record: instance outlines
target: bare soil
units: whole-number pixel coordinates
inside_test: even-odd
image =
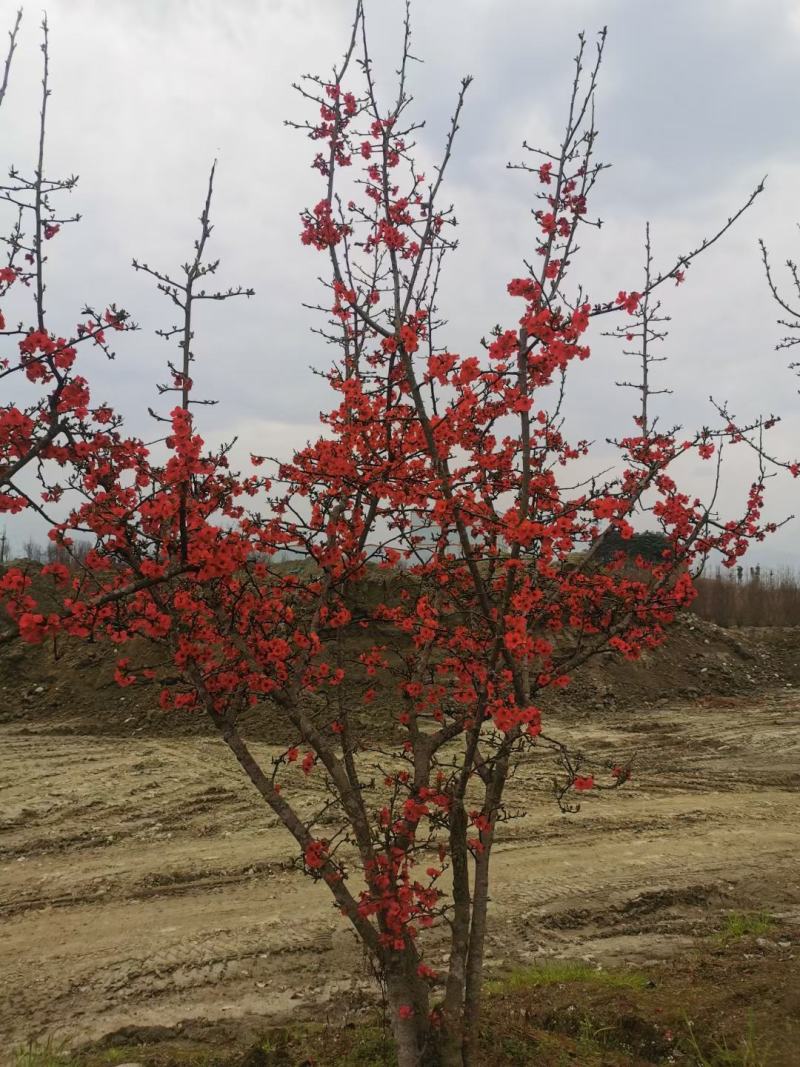
[[[84,707],[70,717],[62,703],[51,713],[7,706],[0,732],[0,1035],[0,1056],[29,1037],[62,1037],[77,1045],[114,1035],[165,1040],[200,1027],[215,1027],[225,1043],[273,1024],[306,1018],[341,1023],[356,1017],[374,994],[368,969],[325,887],[310,882],[287,861],[295,854],[288,837],[257,797],[220,741],[211,736],[166,736],[134,728],[127,737],[103,733]],[[502,826],[495,859],[488,967],[496,970],[550,958],[582,959],[605,966],[667,968],[710,941],[729,912],[765,911],[774,916],[781,935],[765,935],[756,949],[792,1004],[800,1004],[800,886],[798,827],[800,812],[800,696],[781,675],[772,691],[728,684],[729,696],[701,692],[681,701],[663,687],[656,706],[601,693],[590,711],[565,705],[548,716],[548,731],[602,758],[636,753],[634,779],[620,792],[586,796],[577,815],[561,815],[550,795],[551,763],[535,757],[512,779],[508,799],[516,817]],[[296,782],[311,806],[317,786],[312,778]],[[740,671],[754,671],[753,661],[733,650]],[[707,654],[702,635],[692,632],[695,652]],[[786,663],[797,657],[796,642],[782,652]],[[434,944],[430,962],[441,963],[443,949]],[[270,746],[256,741],[255,750],[266,756]]]
[[[632,663],[611,652],[592,659],[572,673],[570,687],[543,695],[543,706],[578,715],[616,710],[637,712],[650,707],[669,707],[680,701],[738,697],[760,698],[761,693],[783,687],[800,687],[800,628],[780,627],[724,629],[687,612],[677,620],[665,645]],[[118,657],[123,654],[137,665],[161,666],[167,679],[173,671],[159,660],[159,650],[139,639],[126,643],[123,651],[109,643],[89,643],[59,639],[57,646],[22,644],[13,625],[5,625],[0,601],[0,724],[28,726],[81,736],[164,737],[207,736],[208,726],[203,715],[164,713],[158,705],[162,681],[144,682],[120,690],[113,678]],[[282,715],[264,706],[247,711],[243,724],[249,737],[283,745],[297,741]],[[22,561],[32,580],[31,593],[46,612],[61,607],[50,579],[40,576],[41,565]],[[357,709],[354,713],[365,734],[386,737],[387,723],[395,721],[391,710],[377,703],[369,709]],[[344,633],[345,649],[352,656],[381,638],[380,631],[364,630],[356,623]],[[357,594],[367,607],[381,599],[381,581],[368,579]]]

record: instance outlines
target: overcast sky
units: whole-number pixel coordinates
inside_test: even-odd
[[[414,3],[415,116],[429,119],[419,147],[423,158],[435,158],[462,75],[474,74],[448,185],[460,224],[460,248],[451,259],[442,297],[451,351],[473,352],[494,323],[513,325],[516,307],[504,289],[533,248],[531,182],[504,169],[524,140],[555,145],[565,116],[578,30],[608,26],[609,38],[597,97],[600,157],[614,166],[603,175],[593,206],[605,225],[585,241],[585,257],[572,269],[596,302],[640,286],[644,221],[651,220],[657,263],[669,266],[739,207],[765,173],[767,190],[732,232],[689,270],[685,286],[666,292],[666,311],[674,317],[660,375],[676,391],[663,405],[663,418],[693,428],[713,420],[708,395],[727,401],[741,419],[771,411],[785,415],[771,442],[778,453],[800,453],[800,398],[785,355],[773,349],[781,333],[761,270],[756,238],[765,237],[777,266],[800,249],[800,0],[424,0]],[[115,364],[96,366],[94,393],[122,409],[141,434],[168,349],[151,331],[174,322],[169,307],[129,265],[133,255],[165,269],[184,261],[191,247],[210,163],[219,157],[213,251],[222,256],[221,281],[256,287],[254,301],[204,307],[196,337],[198,393],[221,400],[203,416],[209,439],[240,437],[246,449],[282,455],[316,432],[317,413],[329,402],[324,385],[308,368],[325,366],[328,353],[309,331],[311,316],[300,304],[318,299],[323,259],[298,243],[298,211],[320,199],[319,176],[308,168],[313,147],[282,121],[309,115],[289,84],[305,71],[326,73],[344,49],[353,5],[349,0],[50,0],[52,98],[48,142],[49,175],[80,174],[72,203],[85,219],[50,243],[49,328],[69,332],[83,304],[126,306],[144,329],[121,339]],[[40,3],[28,4],[0,129],[0,165],[31,170],[35,151]],[[595,355],[574,378],[569,419],[577,434],[604,440],[630,411],[631,397],[612,385],[631,371],[594,326]],[[376,59],[397,57],[400,0],[366,0]],[[752,555],[766,565],[797,562],[798,521]],[[770,514],[777,519],[800,508],[800,484],[777,477],[770,487]],[[734,510],[753,471],[733,454],[723,505]],[[706,488],[709,469],[700,465],[686,474],[696,491]],[[11,531],[18,542],[30,529],[18,521]],[[13,4],[4,3],[0,20],[10,24]]]

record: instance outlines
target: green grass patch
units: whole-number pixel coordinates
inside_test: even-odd
[[[742,913],[735,912],[726,916],[722,930],[717,934],[717,939],[723,943],[749,936],[762,936],[770,932],[775,924],[773,917],[764,912]]]
[[[133,1062],[138,1062],[141,1056],[142,1050],[142,1046],[117,1046],[103,1050],[99,1055],[98,1063],[102,1064],[105,1067],[113,1067],[117,1064]]]
[[[503,977],[486,983],[486,991],[490,995],[521,991],[542,986],[577,983],[590,983],[600,988],[613,989],[642,990],[647,987],[648,977],[637,972],[606,970],[597,968],[580,961],[560,961],[554,960],[527,967],[516,968]]]
[[[48,1038],[40,1042],[31,1040],[25,1045],[14,1050],[13,1057],[14,1067],[77,1067],[76,1061],[67,1050],[65,1043],[56,1042],[52,1038]]]

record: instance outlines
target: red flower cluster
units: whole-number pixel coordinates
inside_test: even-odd
[[[647,315],[643,293],[624,290],[603,306],[562,294],[594,179],[591,130],[572,130],[563,150],[529,169],[538,178],[534,267],[508,283],[508,315],[475,350],[464,355],[442,346],[437,277],[456,221],[411,162],[402,104],[384,116],[373,97],[344,90],[340,80],[311,82],[320,115],[310,126],[315,168],[325,177],[324,198],[302,216],[301,242],[323,254],[327,275],[324,336],[339,345],[326,376],[332,397],[319,436],[279,464],[254,454],[251,471],[233,472],[227,447],[209,448],[198,429],[190,353],[165,388],[180,395],[155,446],[126,434],[112,407],[93,404],[87,377],[74,371],[83,341],[105,348],[105,329],[126,329],[124,312],[88,313],[71,339],[37,326],[24,334],[14,365],[40,399],[0,408],[0,474],[37,462],[62,473],[43,485],[43,503],[67,500],[50,536],[68,556],[75,531],[93,539],[86,558],[44,570],[63,593],[63,609],[54,614],[34,600],[28,573],[11,567],[0,578],[0,593],[24,640],[98,637],[121,647],[114,678],[123,687],[156,676],[162,709],[207,713],[266,801],[294,836],[306,870],[326,883],[372,953],[391,974],[402,974],[412,997],[394,1002],[400,1019],[416,1018],[435,974],[418,954],[419,932],[445,918],[458,928],[439,880],[447,868],[459,908],[476,906],[504,805],[504,786],[521,751],[554,743],[541,729],[546,692],[569,684],[571,671],[592,655],[611,652],[633,659],[660,644],[676,614],[693,600],[691,567],[715,551],[730,566],[771,528],[762,522],[763,478],[754,483],[738,517],[711,523],[704,504],[678,485],[676,470],[686,454],[707,459],[747,437],[734,425],[684,438],[655,429],[638,413],[632,434],[619,438],[615,473],[586,478],[592,446],[568,437],[561,404],[566,382],[590,356],[587,334],[595,311]],[[263,769],[237,732],[243,710],[271,703],[294,740]],[[609,543],[631,539],[636,514],[645,512],[662,533],[663,555],[652,561],[607,551]],[[326,792],[320,815],[293,806],[290,785],[307,776],[306,796]],[[563,794],[605,788],[566,760]],[[0,492],[0,511],[13,512],[30,504],[13,474]],[[381,756],[363,754],[372,737],[365,706],[385,717]],[[144,643],[165,650],[168,666],[155,670],[133,652]],[[323,817],[340,825],[325,840],[312,833]],[[9,287],[19,275],[12,267],[0,269],[0,284]],[[612,784],[623,783],[631,773],[617,765]],[[357,870],[358,888],[337,857]],[[348,167],[353,191],[340,189]]]

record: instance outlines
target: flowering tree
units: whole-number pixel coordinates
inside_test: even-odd
[[[93,538],[93,547],[72,571],[59,562],[44,569],[63,590],[63,611],[44,613],[34,601],[25,569],[6,570],[0,588],[24,639],[101,637],[124,646],[136,636],[167,653],[168,669],[121,655],[117,683],[170,676],[161,693],[162,708],[206,713],[262,798],[293,837],[307,874],[324,883],[374,961],[387,995],[400,1066],[476,1064],[491,857],[510,773],[533,750],[552,753],[559,769],[557,802],[572,811],[581,792],[620,787],[631,774],[625,763],[592,770],[543,728],[541,694],[569,684],[570,673],[591,657],[610,651],[632,659],[663,641],[668,625],[694,597],[690,571],[714,550],[730,566],[769,529],[760,520],[765,473],[755,478],[738,517],[722,520],[714,506],[678,488],[680,460],[696,454],[719,467],[721,443],[743,439],[731,422],[695,433],[663,428],[653,411],[652,348],[661,337],[659,293],[738,218],[661,272],[655,270],[648,240],[643,282],[594,304],[570,281],[583,228],[594,225],[588,201],[604,166],[595,159],[594,97],[605,33],[592,56],[581,37],[562,144],[552,152],[528,146],[521,172],[536,191],[531,263],[508,284],[509,318],[470,356],[447,349],[436,296],[443,262],[453,246],[454,212],[441,199],[469,80],[462,81],[440,162],[427,180],[414,161],[409,91],[410,27],[407,13],[396,96],[386,107],[379,102],[360,1],[345,56],[330,78],[308,77],[297,87],[314,114],[305,124],[322,184],[320,202],[302,214],[302,242],[323,257],[327,273],[321,332],[338,353],[326,373],[333,397],[321,437],[282,462],[255,455],[246,474],[231,471],[229,447],[209,451],[199,433],[193,366],[193,309],[197,301],[250,294],[241,288],[208,292],[211,182],[192,256],[177,275],[140,264],[179,310],[180,323],[163,334],[177,340],[181,356],[159,392],[176,396],[164,439],[148,444],[126,433],[109,406],[93,404],[86,379],[74,377],[74,350],[82,339],[104,345],[103,327],[127,328],[124,312],[92,313],[70,342],[43,321],[43,242],[61,221],[44,208],[49,193],[69,186],[45,182],[41,155],[33,180],[4,189],[8,202],[33,194],[33,238],[12,234],[3,282],[33,286],[37,321],[4,334],[20,340],[5,369],[41,391],[28,407],[8,402],[1,411],[0,471],[6,487],[1,510],[37,509],[67,552],[76,533]],[[594,449],[565,435],[566,381],[591,356],[587,338],[593,319],[617,315],[625,325],[611,332],[634,347],[641,369],[634,420],[614,443],[619,458],[614,473],[586,475]],[[265,764],[258,762],[238,728],[243,709],[270,703],[296,740]],[[631,563],[624,553],[601,551],[611,537],[628,539],[640,514],[665,538],[662,556]],[[325,782],[325,806],[309,818],[291,796],[298,769]],[[437,974],[425,957],[430,945],[444,941],[450,956],[445,974]],[[39,500],[23,488],[18,472],[34,463],[43,485]],[[64,493],[70,511],[59,519],[47,509]]]
[[[42,502],[56,502],[62,493],[59,487],[49,485],[39,501],[22,489],[19,477],[26,467],[36,466],[40,482],[46,482],[43,463],[48,459],[64,463],[74,456],[79,445],[91,449],[93,440],[118,424],[110,408],[101,405],[90,409],[90,394],[87,379],[75,372],[79,347],[91,343],[113,358],[106,336],[108,328],[118,331],[133,328],[125,311],[112,306],[100,314],[87,306],[82,311],[82,319],[69,337],[59,336],[47,328],[45,306],[47,246],[68,223],[79,221],[80,215],[61,215],[52,203],[59,193],[72,191],[78,178],[49,179],[45,171],[45,134],[49,87],[48,27],[46,17],[42,24],[43,79],[37,157],[32,175],[26,176],[11,166],[7,184],[0,184],[0,201],[11,209],[14,219],[11,230],[0,238],[6,250],[0,270],[0,298],[3,302],[13,285],[33,291],[34,324],[21,320],[15,327],[0,310],[0,337],[21,337],[14,357],[0,356],[0,381],[26,380],[17,401],[0,407],[0,512],[14,514],[28,507],[43,514]],[[9,44],[0,85],[0,108],[6,94],[22,16],[19,9],[9,36]]]

